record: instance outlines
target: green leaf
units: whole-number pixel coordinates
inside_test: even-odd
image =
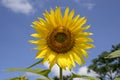
[[[38,80],[44,80],[46,79],[37,78],[39,79],[35,79]],[[49,78],[49,80],[53,80],[54,79]]]
[[[50,70],[48,68],[47,70],[43,70],[39,72],[38,73],[38,74],[43,75],[48,77],[48,75],[50,72]]]
[[[42,59],[40,60],[28,67],[26,68],[31,68],[39,64],[44,60]]]
[[[21,68],[10,68],[5,71],[10,72],[14,72],[21,71],[28,72],[37,73],[43,70],[40,68],[33,69]]]
[[[14,77],[16,78],[11,78],[5,80],[20,80],[20,78],[18,77]]]
[[[20,79],[24,80],[22,79],[26,80],[30,80],[27,78],[24,77],[26,76],[20,76],[22,77],[17,77],[6,79],[7,80],[22,80]]]
[[[80,75],[78,74],[72,73],[72,78],[81,78],[91,80],[100,80],[100,79],[88,76],[84,75]]]
[[[120,76],[119,78],[115,78],[114,80],[120,80]]]
[[[43,79],[39,79],[41,78],[37,79],[35,80],[45,80]]]
[[[111,53],[111,54],[106,57],[107,58],[115,58],[120,57],[120,50],[117,50]]]
[[[8,78],[10,79],[5,79],[8,80],[22,80],[19,78]],[[26,80],[30,80],[28,79],[23,79]]]
[[[49,69],[45,70],[44,70],[40,68],[32,69],[31,67],[30,69],[26,68],[12,68],[5,70],[8,72],[15,72],[20,71],[25,72],[29,72],[33,73],[44,76],[46,78],[48,79],[46,80],[49,80],[48,75],[50,72],[50,70]]]

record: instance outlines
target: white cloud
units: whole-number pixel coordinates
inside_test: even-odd
[[[99,75],[97,74],[93,71],[91,69],[89,73],[88,71],[88,67],[86,66],[82,66],[84,67],[80,67],[77,73],[77,74],[81,75],[85,75],[93,77],[97,77]],[[85,79],[75,78],[74,80],[87,80]]]
[[[97,77],[99,75],[97,74],[93,71],[91,69],[89,73],[88,71],[88,67],[86,66],[82,66],[84,67],[80,67],[77,72],[73,71],[71,71],[81,75],[85,75],[93,77]],[[59,77],[59,68],[57,64],[55,64],[52,69],[53,70],[51,70],[53,75]],[[64,76],[71,75],[71,73],[67,68],[66,72],[65,70],[63,70],[63,74]],[[44,66],[47,68],[49,68],[49,65],[47,61],[45,64],[44,62]],[[80,78],[76,78],[73,80],[80,80],[78,79]],[[84,79],[80,79],[81,80],[86,80]]]
[[[86,8],[89,10],[92,10],[95,6],[95,4],[93,0],[74,0],[76,4],[77,4],[81,7]]]
[[[87,75],[87,70],[89,69],[85,66],[80,68],[79,69],[78,73],[83,75]]]
[[[89,10],[92,10],[95,6],[95,4],[93,3],[85,3],[84,2],[83,7],[85,7]]]
[[[52,69],[51,71],[53,75],[59,77],[59,68],[57,64],[55,64]],[[71,72],[67,69],[65,70],[63,70],[63,75],[66,76],[71,74]],[[49,65],[48,62],[44,63],[44,64],[48,69]]]
[[[88,71],[88,67],[86,66],[82,66],[84,67],[80,67],[77,72],[73,71],[71,71],[80,75],[85,75],[93,77],[95,77],[100,76],[98,74],[91,70],[90,71],[89,73]],[[57,64],[55,64],[51,70],[51,72],[53,75],[54,76],[60,77],[59,76],[59,68]],[[35,76],[39,78],[43,78],[45,77],[32,73],[26,72],[25,75],[28,76]],[[67,70],[63,70],[63,74],[64,76],[68,76],[72,74],[68,69]],[[49,63],[47,62],[43,64],[45,65],[44,66],[47,68],[49,68]],[[87,80],[89,79],[76,78],[72,79],[75,80]]]
[[[8,8],[17,13],[30,14],[28,13],[34,12],[33,6],[30,4],[31,3],[27,1],[29,0],[2,0],[1,2],[3,6],[6,6],[4,7]]]
[[[49,63],[47,62],[45,62],[44,65],[46,68],[49,68]]]

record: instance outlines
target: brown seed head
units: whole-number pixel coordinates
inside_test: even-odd
[[[69,30],[63,27],[58,27],[55,29],[48,35],[47,40],[48,47],[53,51],[57,53],[65,53],[69,51],[73,48],[74,44],[74,40],[73,36]]]

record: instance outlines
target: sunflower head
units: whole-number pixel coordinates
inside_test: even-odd
[[[32,26],[36,31],[36,33],[30,35],[36,38],[38,39],[36,40],[30,40],[30,43],[36,44],[38,46],[34,49],[37,49],[38,51],[36,58],[43,58],[43,63],[47,61],[49,62],[50,66],[51,69],[54,64],[58,64],[61,68],[66,69],[67,66],[70,70],[72,67],[73,66],[75,66],[75,62],[79,64],[80,65],[82,65],[82,63],[85,63],[84,58],[84,57],[88,57],[87,50],[94,47],[94,45],[89,43],[89,42],[93,42],[93,40],[87,36],[89,36],[93,34],[90,32],[85,32],[90,26],[91,25],[84,26],[84,25],[87,21],[88,20],[84,17],[80,17],[80,15],[74,16],[74,10],[69,11],[69,10],[68,6],[65,10],[64,15],[62,15],[61,10],[58,6],[55,10],[55,12],[52,8],[50,11],[50,13],[46,11],[44,14],[43,13],[45,19],[40,18],[39,17],[37,21],[34,21]]]

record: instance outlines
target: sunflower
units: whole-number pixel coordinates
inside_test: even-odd
[[[87,21],[88,20],[84,17],[80,17],[80,15],[74,16],[74,10],[69,11],[69,9],[68,7],[66,8],[63,16],[62,17],[62,13],[60,7],[56,7],[55,11],[52,9],[50,9],[50,13],[47,11],[43,14],[45,19],[39,18],[38,19],[38,20],[33,22],[32,25],[32,26],[36,31],[36,33],[30,35],[33,37],[38,38],[35,40],[30,40],[30,43],[35,44],[38,46],[34,49],[38,50],[38,52],[36,56],[37,60],[39,58],[43,58],[43,63],[47,61],[48,61],[50,65],[49,67],[52,68],[53,65],[56,64],[63,69],[69,68],[71,70],[73,66],[74,68],[76,65],[75,63],[79,64],[80,66],[84,63],[85,63],[84,57],[88,58],[87,50],[94,47],[94,45],[89,43],[94,41],[89,37],[87,37],[93,34],[90,32],[85,32],[85,30],[89,29],[90,25],[83,26]]]

